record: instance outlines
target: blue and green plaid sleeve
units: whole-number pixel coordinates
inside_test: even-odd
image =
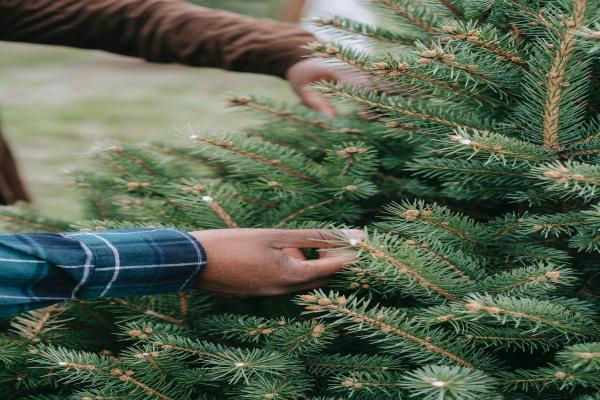
[[[56,234],[47,233],[7,234],[0,235],[0,316],[13,314],[70,299],[128,296],[181,291],[190,286],[206,264],[206,257],[203,247],[192,235],[173,229],[135,229],[131,230],[112,230]]]

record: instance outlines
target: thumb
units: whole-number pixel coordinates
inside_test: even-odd
[[[334,256],[320,257],[322,258],[311,260],[294,260],[293,263],[296,268],[298,268],[298,274],[301,275],[304,281],[309,281],[326,278],[334,274],[339,271],[345,266],[356,262],[356,252],[348,251],[339,252]]]
[[[330,248],[337,247],[347,240],[354,239],[361,241],[364,237],[362,230],[352,229],[344,229],[340,230],[332,229],[291,229],[287,230],[274,230],[273,239],[271,243],[273,247],[281,249],[288,248]]]
[[[300,96],[303,104],[310,108],[320,112],[329,117],[333,117],[336,115],[336,111],[332,104],[328,101],[322,97],[306,88],[301,91]]]

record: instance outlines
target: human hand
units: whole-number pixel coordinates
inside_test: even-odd
[[[338,81],[347,83],[351,85],[360,84],[364,84],[364,78],[359,76],[357,73],[344,70],[329,63],[314,59],[308,59],[295,63],[286,71],[286,77],[295,92],[300,98],[304,105],[331,117],[336,115],[335,109],[331,103],[311,90],[308,86],[312,83],[324,80],[337,82]]]
[[[326,284],[328,277],[355,260],[355,251],[337,246],[332,241],[340,242],[340,233],[350,239],[362,240],[363,232],[359,230],[300,229],[296,230],[272,229],[222,229],[191,232],[200,242],[206,251],[208,264],[195,285],[196,289],[223,294],[264,296],[277,295],[315,288]],[[302,248],[319,248],[319,259],[306,259],[300,250]]]

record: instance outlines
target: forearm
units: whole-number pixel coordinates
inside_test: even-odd
[[[60,234],[28,234],[0,235],[0,315],[8,315],[70,299],[126,296],[181,291],[193,284],[206,263],[205,251],[192,235],[172,229],[137,229],[124,231],[102,231]]]
[[[301,60],[306,52],[298,47],[312,40],[312,36],[297,26],[269,20],[258,20],[227,12],[211,10],[176,0],[97,0],[93,1],[77,0],[0,0],[0,39],[5,40],[60,45],[103,50],[125,55],[140,57],[148,61],[223,68],[231,70],[271,74],[282,76],[291,65]]]

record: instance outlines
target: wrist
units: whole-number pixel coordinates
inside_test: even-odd
[[[192,276],[191,276],[187,285],[191,285],[192,287],[196,287],[198,281],[203,274],[208,265],[208,253],[206,249],[207,244],[202,235],[199,235],[200,231],[195,231],[193,232],[186,232],[191,241],[195,244],[195,248],[198,261],[199,267],[196,273]]]

